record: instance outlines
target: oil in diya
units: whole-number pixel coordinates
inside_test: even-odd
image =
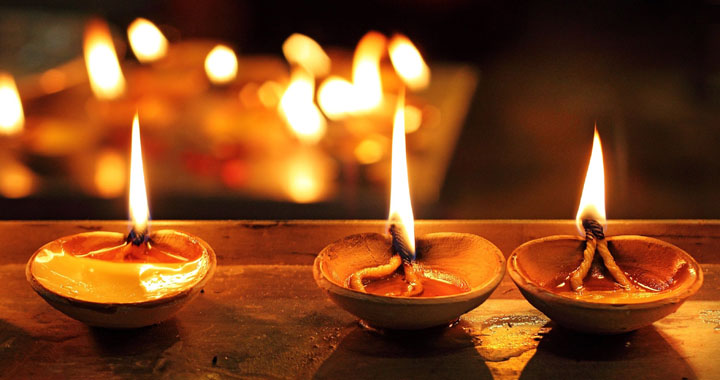
[[[487,240],[473,234],[453,233],[433,233],[414,239],[414,222],[410,200],[406,156],[405,152],[404,97],[401,92],[394,119],[392,153],[391,197],[387,233],[363,233],[345,237],[325,247],[318,255],[314,263],[313,273],[318,286],[326,291],[332,301],[342,308],[360,318],[363,323],[375,328],[414,330],[452,324],[463,314],[475,308],[487,299],[500,282],[505,272],[504,258],[500,250]]]
[[[130,190],[130,210],[133,227],[127,236],[117,232],[95,231],[60,238],[45,245],[33,254],[26,267],[26,276],[34,290],[52,306],[67,315],[92,326],[115,328],[137,328],[158,323],[169,318],[183,306],[197,295],[213,274],[216,264],[216,258],[213,249],[200,238],[174,230],[161,230],[148,233],[149,213],[144,179],[138,117],[136,113],[133,124],[132,139]]]
[[[527,300],[559,325],[583,332],[609,334],[627,332],[649,325],[673,312],[702,286],[703,275],[699,264],[686,252],[675,246],[657,239],[641,236],[605,236],[606,225],[604,191],[604,174],[601,143],[596,129],[590,162],[576,219],[576,223],[581,236],[552,236],[530,241],[515,249],[508,260],[508,272]]]

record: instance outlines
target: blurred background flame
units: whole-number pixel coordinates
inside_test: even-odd
[[[666,5],[649,2],[557,3],[534,1],[512,4],[464,0],[407,2],[395,0],[354,3],[350,13],[345,4],[324,0],[304,4],[220,0],[143,2],[58,4],[50,1],[9,1],[0,6],[0,68],[13,78],[23,106],[12,100],[0,100],[0,118],[11,120],[0,137],[0,218],[124,218],[127,181],[127,128],[137,107],[141,113],[149,189],[156,218],[383,218],[387,209],[391,121],[399,87],[408,87],[405,126],[414,210],[417,218],[564,218],[576,211],[596,121],[603,140],[606,176],[607,213],[614,218],[720,218],[720,155],[716,147],[720,135],[720,27],[707,16],[717,12],[717,3],[705,1]],[[2,99],[16,99],[9,86],[4,78],[0,83]],[[94,79],[88,84],[86,65]],[[220,44],[222,53],[210,54]]]

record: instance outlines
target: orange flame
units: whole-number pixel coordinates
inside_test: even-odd
[[[414,220],[410,195],[406,152],[405,135],[404,105],[405,97],[403,90],[399,96],[394,119],[392,145],[392,162],[390,208],[388,222],[396,224],[405,234],[410,247],[412,258],[415,254]]]
[[[355,107],[355,89],[352,83],[342,78],[335,76],[330,76],[318,87],[318,104],[326,116],[332,120],[336,120],[344,118],[354,111]]]
[[[430,80],[430,72],[428,67],[421,55],[413,43],[408,38],[403,35],[397,34],[392,37],[388,48],[391,61],[395,70],[403,81],[410,89],[419,90],[426,88]]]
[[[603,158],[600,138],[596,128],[595,130],[591,156],[585,180],[582,194],[576,218],[576,225],[581,235],[585,236],[585,231],[582,225],[582,220],[587,219],[593,219],[600,223],[605,228],[606,224],[605,201],[605,188]]]
[[[283,53],[288,62],[298,65],[316,77],[325,76],[330,71],[331,63],[330,59],[320,45],[313,39],[303,34],[295,33],[286,39],[282,46]]]
[[[131,217],[133,224],[133,230],[137,232],[143,232],[147,231],[149,216],[149,211],[144,174],[138,115],[137,111],[133,120],[132,133],[130,180],[129,201],[129,205]]]
[[[378,107],[381,103],[383,98],[382,82],[380,71],[380,63],[386,44],[386,37],[378,32],[372,31],[362,37],[357,46],[354,54],[352,74],[355,93],[356,111],[368,111]]]
[[[232,49],[224,45],[217,45],[207,55],[205,62],[205,70],[207,75],[211,82],[217,85],[226,84],[234,80],[237,77],[238,63],[236,55]]]
[[[108,25],[104,21],[97,19],[93,19],[87,23],[85,30],[84,41],[84,53],[86,66],[90,80],[91,87],[96,97],[103,99],[113,99],[122,95],[125,90],[125,80],[122,73]]]
[[[326,122],[320,111],[315,105],[313,101],[314,91],[314,80],[312,76],[300,69],[293,71],[291,81],[283,95],[280,101],[279,108],[281,113],[284,117],[293,132],[301,140],[308,143],[315,143],[321,139],[324,135],[326,130]]]
[[[9,135],[17,133],[21,131],[24,125],[24,115],[22,103],[14,80],[10,74],[0,72],[0,135],[4,134]]]
[[[168,41],[155,24],[148,20],[143,18],[136,18],[129,26],[127,32],[129,41],[132,49],[139,62],[146,63],[158,60],[166,55],[168,47]]]

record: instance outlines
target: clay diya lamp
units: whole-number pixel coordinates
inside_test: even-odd
[[[686,299],[696,293],[703,283],[703,274],[699,265],[688,253],[673,245],[660,240],[641,236],[605,236],[604,176],[600,140],[596,130],[591,158],[576,221],[581,236],[552,236],[530,241],[515,249],[508,260],[508,272],[526,299],[534,306],[560,325],[582,332],[602,334],[624,333],[644,327],[676,311]]]
[[[325,247],[315,259],[313,272],[316,282],[337,305],[361,319],[362,323],[374,328],[413,330],[452,324],[463,314],[482,304],[499,284],[505,272],[504,258],[500,250],[488,241],[476,235],[456,233],[434,233],[414,239],[414,224],[410,200],[405,150],[404,121],[404,97],[401,93],[396,112],[393,133],[391,194],[388,234],[366,233],[348,236]]]
[[[216,264],[216,258],[213,249],[200,238],[175,230],[162,230],[148,233],[149,214],[143,173],[138,120],[136,114],[133,126],[130,189],[130,205],[133,227],[127,236],[120,233],[99,231],[82,233],[57,239],[45,245],[32,255],[26,267],[26,276],[33,289],[52,306],[70,317],[92,326],[115,328],[135,328],[155,324],[167,319],[197,295],[213,274]]]

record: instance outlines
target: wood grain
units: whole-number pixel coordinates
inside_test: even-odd
[[[328,243],[351,233],[383,231],[384,221],[249,221],[153,222],[153,226],[175,228],[196,234],[208,241],[218,251],[218,271],[199,298],[166,323],[138,330],[118,331],[90,328],[55,311],[33,292],[24,278],[24,263],[39,246],[60,236],[96,229],[125,231],[128,223],[116,221],[71,221],[63,222],[0,222],[0,279],[3,291],[0,301],[0,379],[129,378],[169,378],[173,379],[218,378],[393,378],[468,378],[523,379],[546,378],[643,378],[672,379],[717,378],[720,373],[720,265],[720,221],[611,221],[607,234],[641,234],[662,239],[682,247],[702,263],[706,285],[676,313],[634,333],[610,337],[588,337],[557,328],[521,297],[513,284],[506,277],[489,300],[465,316],[456,327],[413,334],[367,332],[358,326],[353,317],[332,304],[312,280],[311,265],[315,255]],[[507,255],[522,242],[547,235],[574,233],[573,221],[420,221],[417,234],[439,231],[474,232],[494,242]]]

